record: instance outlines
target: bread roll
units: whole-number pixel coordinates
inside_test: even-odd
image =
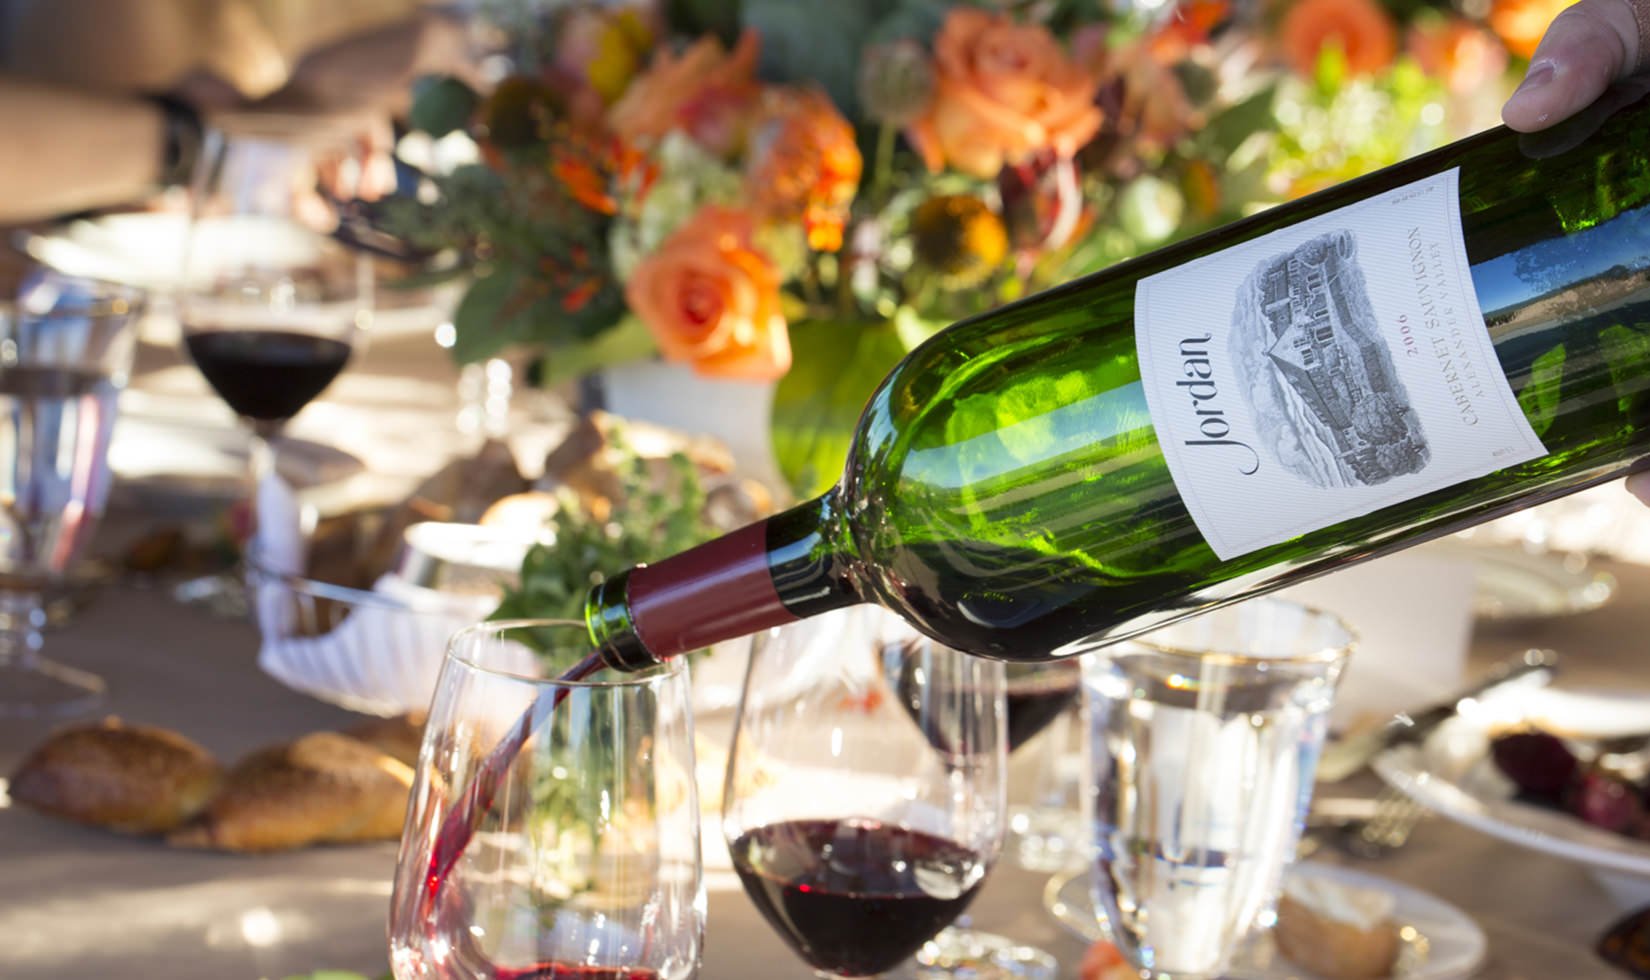
[[[1327,980],[1368,980],[1390,976],[1399,952],[1400,936],[1391,914],[1395,903],[1389,893],[1345,886],[1314,876],[1292,875],[1278,904],[1273,937],[1280,953],[1290,961]]]
[[[259,750],[234,766],[198,821],[169,836],[173,845],[245,852],[279,851],[321,843],[347,843],[396,839],[400,833],[413,772],[408,766],[360,740],[337,732],[317,732],[287,744]]]
[[[416,711],[381,719],[374,719],[346,729],[343,733],[368,744],[394,759],[410,767],[416,767],[423,737],[426,712]]]
[[[26,758],[11,777],[9,795],[20,805],[78,822],[133,834],[165,832],[179,826],[200,811],[223,777],[220,765],[205,749],[174,731],[148,726],[129,726],[112,717],[97,723],[67,728],[51,736]]]

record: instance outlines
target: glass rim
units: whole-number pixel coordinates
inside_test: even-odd
[[[540,686],[579,689],[625,688],[646,686],[656,681],[673,679],[685,672],[684,657],[674,657],[639,671],[623,672],[604,664],[598,673],[610,672],[616,676],[599,679],[589,678],[575,680],[529,675],[477,662],[475,658],[461,653],[461,646],[467,638],[490,635],[498,637],[512,630],[548,627],[577,627],[586,640],[584,645],[588,652],[596,652],[595,647],[588,643],[588,629],[585,623],[570,619],[521,617],[501,620],[487,620],[463,627],[453,633],[446,646],[445,657],[483,674]]]
[[[1157,656],[1229,666],[1251,666],[1326,665],[1347,661],[1361,642],[1358,632],[1338,614],[1313,604],[1271,596],[1262,596],[1236,602],[1224,603],[1178,619],[1138,635],[1125,638],[1098,648],[1117,650],[1133,645]],[[1288,606],[1317,618],[1331,620],[1344,636],[1344,642],[1297,654],[1263,655],[1242,653],[1225,650],[1196,650],[1187,645],[1152,639],[1154,635],[1172,627],[1201,618],[1206,615],[1234,609],[1249,602]]]

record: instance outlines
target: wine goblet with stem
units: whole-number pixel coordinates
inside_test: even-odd
[[[751,900],[774,929],[820,978],[873,977],[895,971],[970,904],[1000,852],[1006,820],[1006,739],[1002,664],[965,655],[915,635],[899,648],[900,670],[914,678],[921,694],[909,705],[893,705],[870,651],[874,630],[861,610],[848,610],[756,637],[735,722],[724,795],[723,830],[734,866]]]
[[[1352,631],[1336,616],[1279,599],[1263,598],[1213,611],[1128,641],[1091,650],[1084,659],[1092,782],[1088,782],[1094,840],[1090,883],[1101,926],[1141,977],[1214,978],[1225,975],[1249,938],[1270,925],[1284,870],[1293,859],[1310,800],[1336,685],[1354,643]]]
[[[53,278],[49,288],[35,290],[20,304],[0,307],[0,518],[0,717],[46,717],[70,714],[93,706],[104,696],[104,680],[94,675],[41,657],[45,593],[61,583],[84,551],[103,511],[111,481],[107,458],[121,391],[125,385],[135,346],[134,323],[144,305],[142,292],[110,284]]]
[[[705,912],[688,670],[681,662],[626,675],[592,670],[585,626],[571,621],[496,621],[460,630],[451,640],[430,708],[399,856],[390,917],[390,957],[396,980],[694,980],[701,963]]]
[[[369,321],[372,302],[372,270],[367,255],[339,241],[337,200],[353,196],[335,161],[347,149],[329,134],[279,126],[279,120],[252,122],[230,118],[208,135],[200,168],[192,185],[192,213],[176,306],[186,351],[212,389],[250,431],[250,474],[255,487],[274,472],[274,443],[294,416],[324,391],[345,368]]]
[[[922,946],[915,958],[925,977],[958,976],[1054,980],[1058,962],[1049,952],[1005,936],[972,927],[966,914]],[[1010,757],[1046,729],[1077,701],[1081,690],[1081,666],[1075,659],[1004,664],[1006,746]],[[879,644],[881,661],[899,703],[909,710],[919,710],[923,696],[915,674],[900,651],[906,648],[914,634],[899,618],[879,611],[876,617],[885,623]],[[1009,817],[1011,828],[1016,813],[1011,809]]]

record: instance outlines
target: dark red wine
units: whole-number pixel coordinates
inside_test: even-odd
[[[435,838],[419,904],[421,919],[431,921],[447,881],[507,777],[513,763],[532,734],[568,696],[572,687],[557,687],[551,700],[536,699],[507,735],[483,760],[475,776],[448,812]],[[558,679],[563,682],[576,682],[584,680],[605,666],[597,653],[582,659]]]
[[[730,855],[746,891],[766,919],[812,968],[850,977],[874,976],[906,960],[965,909],[983,881],[984,871],[977,853],[955,842],[926,833],[866,819],[787,821],[754,829],[732,842]]]
[[[323,391],[345,367],[352,349],[348,343],[332,338],[278,330],[206,329],[188,331],[185,340],[189,354],[213,389],[239,416],[260,421],[283,421],[292,417]]]
[[[572,966],[553,963],[546,963],[520,968],[495,967],[492,976],[498,980],[657,980],[658,975],[656,971],[644,968],[588,966]]]
[[[1035,665],[1007,664],[1006,721],[1008,749],[1013,752],[1044,730],[1070,705],[1076,701],[1081,681],[1081,666],[1073,661],[1061,661]]]

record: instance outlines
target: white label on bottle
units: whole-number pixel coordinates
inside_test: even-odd
[[[1155,431],[1182,499],[1216,555],[1228,559],[1546,454],[1520,409],[1492,348],[1469,271],[1459,217],[1458,171],[1451,170],[1212,254],[1139,281],[1135,299],[1136,337],[1144,387]]]

